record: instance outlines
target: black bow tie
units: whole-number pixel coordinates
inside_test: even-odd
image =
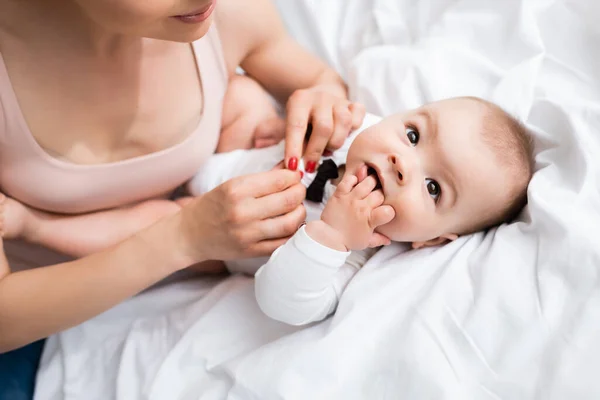
[[[322,202],[324,193],[324,188],[327,181],[331,179],[335,179],[339,177],[338,171],[338,167],[334,161],[330,159],[326,159],[319,167],[316,176],[314,180],[309,186],[306,191],[306,199],[313,202]]]

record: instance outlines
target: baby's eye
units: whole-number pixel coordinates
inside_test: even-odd
[[[428,192],[431,197],[437,202],[441,194],[441,189],[439,184],[437,181],[430,179],[426,179],[425,181],[427,189]]]
[[[415,129],[411,127],[406,127],[406,134],[410,142],[413,146],[416,146],[419,140],[420,134],[419,136],[419,132]]]

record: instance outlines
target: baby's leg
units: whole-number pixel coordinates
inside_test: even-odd
[[[216,152],[225,152],[237,149],[249,149],[255,147],[263,147],[278,143],[283,137],[285,128],[283,119],[278,116],[276,108],[266,91],[254,80],[246,76],[237,75],[230,81],[223,104],[222,127],[219,143]]]
[[[178,212],[181,207],[174,202],[166,200],[150,200],[133,206],[81,215],[60,215],[39,211],[26,206],[10,198],[6,198],[3,203],[4,229],[4,237],[10,239],[23,239],[75,257],[82,257],[103,250],[116,244],[157,221],[163,217]]]

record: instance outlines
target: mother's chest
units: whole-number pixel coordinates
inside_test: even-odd
[[[55,77],[36,83],[21,81],[16,77],[15,91],[24,119],[35,142],[51,156],[76,164],[89,165],[121,161],[167,149],[185,140],[198,127],[204,107],[202,89],[193,58],[176,65],[167,62],[155,67],[140,67],[134,71],[109,73],[94,71],[74,72],[68,75],[53,71]]]

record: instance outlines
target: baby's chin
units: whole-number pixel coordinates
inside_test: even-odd
[[[389,238],[392,242],[411,243],[417,241],[422,241],[423,235],[416,232],[406,232],[406,226],[401,227],[402,223],[395,218],[393,220],[386,224],[379,226],[374,231],[385,236]]]

